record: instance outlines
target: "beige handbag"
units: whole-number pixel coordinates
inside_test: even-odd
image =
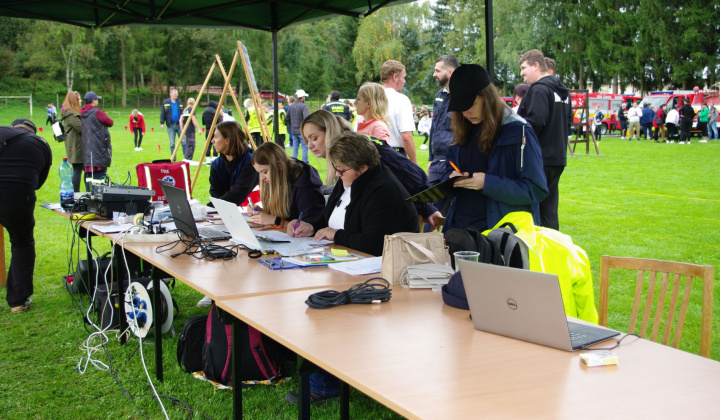
[[[400,284],[401,275],[407,266],[430,263],[444,265],[450,265],[450,258],[443,234],[439,232],[430,232],[428,233],[398,233],[391,235],[386,235],[384,239],[384,245],[382,258],[381,275],[392,284]]]

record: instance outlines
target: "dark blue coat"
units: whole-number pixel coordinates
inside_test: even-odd
[[[539,225],[539,204],[548,194],[541,151],[536,135],[529,124],[508,109],[503,123],[494,146],[489,155],[485,155],[478,147],[477,138],[481,126],[471,132],[474,137],[463,146],[454,145],[450,146],[447,157],[455,163],[464,173],[485,172],[485,181],[483,190],[478,191],[461,188],[452,188],[453,201],[447,216],[444,229],[472,225],[482,231],[492,227],[510,212],[525,211],[533,215],[535,223]],[[444,175],[444,179],[448,178],[453,169],[449,169]],[[524,127],[526,147],[522,148]]]
[[[431,185],[437,184],[440,180],[442,175],[449,166],[445,160],[448,148],[455,138],[451,126],[451,117],[447,110],[450,97],[449,92],[444,88],[438,91],[435,97],[433,108],[433,116],[431,128],[429,136],[429,160],[431,164],[429,171],[428,178]]]
[[[211,163],[210,180],[210,193],[211,197],[217,198],[240,205],[243,203],[251,191],[258,185],[259,177],[251,163],[252,155],[248,150],[242,157],[237,157],[232,161],[228,161],[222,154]]]

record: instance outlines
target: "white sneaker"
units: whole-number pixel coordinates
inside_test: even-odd
[[[212,303],[212,299],[207,296],[204,296],[197,304],[196,306],[200,308],[207,307],[209,307]]]
[[[285,145],[286,150],[287,149],[291,149],[292,147],[289,143]]]
[[[676,142],[672,140],[671,140],[666,143],[670,144],[674,144]]]
[[[134,151],[138,151],[139,150],[137,146],[136,148],[135,146]]]
[[[144,150],[140,147],[138,147],[137,149],[138,151],[142,151]]]
[[[423,150],[427,149],[427,145],[425,144],[421,144],[420,149]]]
[[[700,140],[699,143],[707,143],[707,140]]]

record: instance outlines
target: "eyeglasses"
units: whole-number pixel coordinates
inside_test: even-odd
[[[336,173],[337,173],[342,177],[344,173],[350,170],[351,168],[346,169],[342,170],[338,169],[333,162],[332,164],[331,164]]]

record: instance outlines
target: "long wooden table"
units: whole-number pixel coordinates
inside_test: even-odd
[[[348,384],[405,417],[413,419],[488,418],[712,418],[720,411],[720,363],[642,339],[628,336],[614,352],[619,356],[619,365],[589,368],[582,364],[577,352],[567,352],[475,330],[468,312],[443,305],[440,294],[425,290],[408,290],[395,285],[391,301],[383,304],[349,305],[323,310],[309,309],[304,302],[309,292],[302,291],[251,297],[219,299],[218,306],[304,357]],[[612,340],[595,346],[607,346]]]

